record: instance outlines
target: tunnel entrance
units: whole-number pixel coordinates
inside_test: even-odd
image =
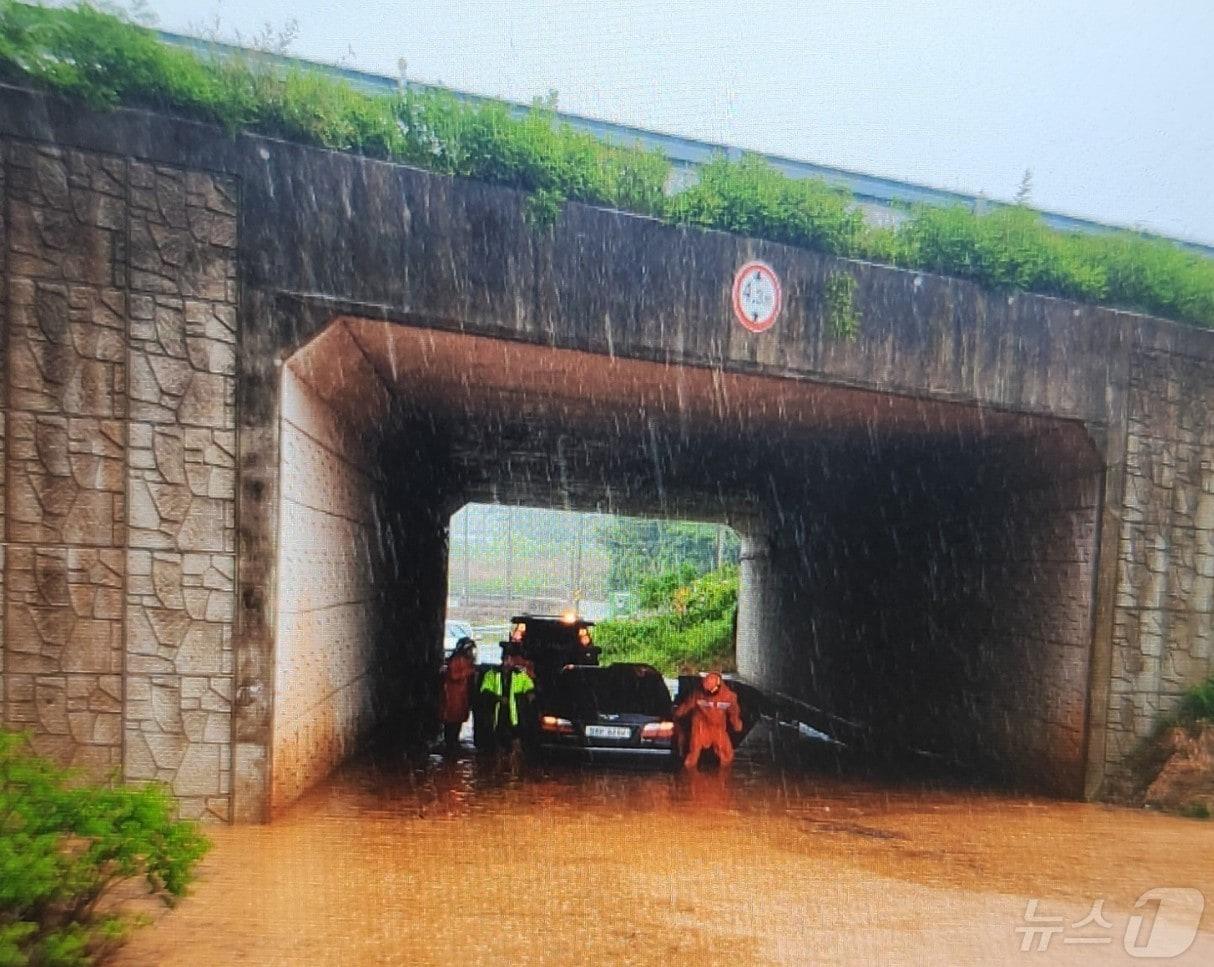
[[[671,678],[682,671],[734,670],[740,536],[727,525],[487,503],[469,503],[451,517],[444,652],[449,654],[462,634],[476,639],[482,663],[500,659],[498,644],[507,639],[516,618],[525,614],[571,616],[597,623],[592,635],[601,652],[600,662],[645,662]]]
[[[741,538],[737,662],[740,675],[804,707],[835,732],[849,729],[871,741],[913,745],[1022,783],[1069,795],[1081,794],[1102,461],[1085,428],[1076,422],[792,379],[608,356],[342,316],[287,360],[282,377],[276,655],[271,772],[271,804],[281,809],[378,730],[429,723],[446,609],[451,514],[471,500],[725,523]]]

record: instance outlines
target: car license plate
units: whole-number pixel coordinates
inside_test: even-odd
[[[589,738],[626,739],[631,738],[631,729],[627,727],[611,726],[590,725],[585,727],[585,735]]]

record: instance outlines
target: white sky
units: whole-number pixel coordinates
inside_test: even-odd
[[[1026,167],[1032,170],[1034,205],[1214,244],[1214,0],[629,0],[535,0],[531,2],[344,0],[148,0],[164,29],[191,32],[218,16],[223,35],[296,21],[300,32],[290,53],[394,75],[403,56],[410,78],[523,101],[555,88],[562,109],[618,122],[723,142],[934,186],[1010,199]]]

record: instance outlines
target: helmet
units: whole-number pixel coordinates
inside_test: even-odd
[[[703,689],[710,694],[715,694],[720,688],[722,684],[722,676],[716,672],[710,672],[703,679]]]

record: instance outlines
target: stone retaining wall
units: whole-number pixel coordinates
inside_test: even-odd
[[[21,141],[3,143],[5,208],[6,407],[4,552],[3,721],[7,727],[32,729],[37,749],[101,775],[118,768],[131,779],[156,778],[169,783],[189,815],[229,816],[235,553],[235,418],[237,186],[231,178]]]
[[[1214,673],[1214,365],[1214,360],[1145,347],[1131,356],[1129,404],[1122,525],[1116,539],[1119,564],[1112,646],[1113,652],[1105,759],[1110,780],[1124,778],[1126,757],[1153,731],[1160,717],[1174,711],[1185,690]]]

